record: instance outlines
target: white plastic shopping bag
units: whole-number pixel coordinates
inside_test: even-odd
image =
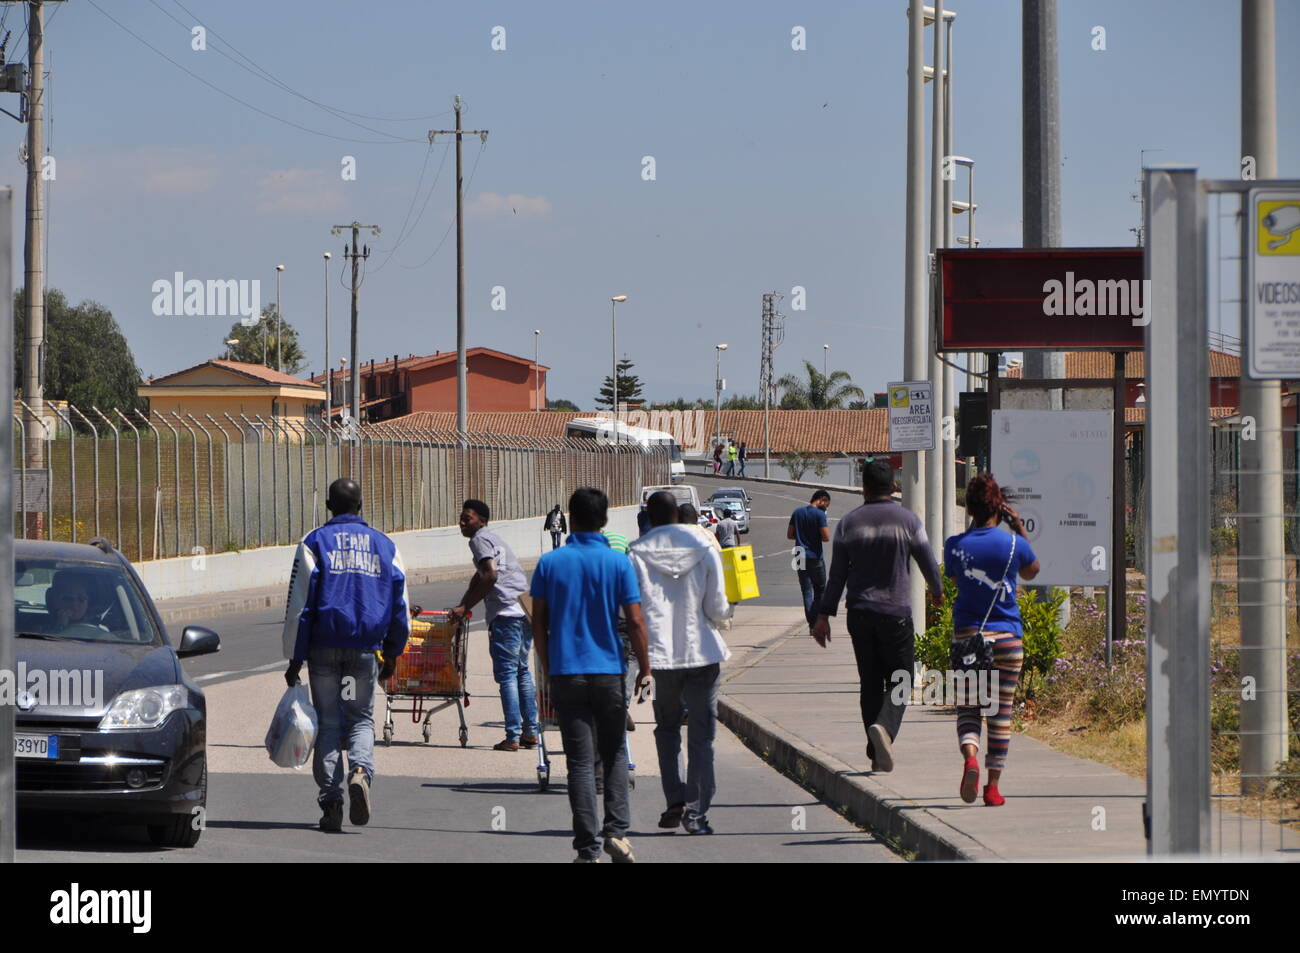
[[[272,761],[279,766],[300,769],[309,761],[316,740],[318,729],[318,718],[311,703],[308,687],[300,683],[287,689],[277,707],[265,738],[265,745]]]

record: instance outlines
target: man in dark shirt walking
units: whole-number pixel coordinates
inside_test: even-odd
[[[841,595],[847,590],[848,628],[859,672],[861,714],[868,736],[867,753],[874,771],[887,772],[893,769],[892,743],[899,733],[905,709],[891,691],[899,678],[905,679],[904,701],[909,698],[913,673],[915,638],[910,602],[910,559],[914,559],[924,575],[934,604],[942,605],[943,589],[938,565],[920,519],[893,499],[894,474],[886,458],[868,458],[863,463],[864,503],[841,519],[833,538],[831,572],[811,635],[823,649],[830,640],[829,617],[836,614]]]
[[[823,543],[831,540],[826,512],[830,504],[830,494],[824,490],[817,490],[813,495],[809,505],[799,508],[792,513],[787,530],[787,538],[796,543],[793,564],[796,570],[803,598],[806,619],[810,628],[816,623],[818,608],[826,587],[826,571],[823,553]]]

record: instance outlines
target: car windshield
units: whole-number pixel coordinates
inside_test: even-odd
[[[162,639],[128,574],[119,566],[56,559],[20,558],[15,561],[15,632],[18,637],[36,637],[45,639],[140,644],[158,644]]]

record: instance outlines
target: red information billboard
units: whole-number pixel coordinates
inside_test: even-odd
[[[936,316],[941,351],[1138,350],[1143,348],[1145,327],[1149,320],[1147,283],[1143,281],[1143,250],[1138,248],[977,249],[939,249],[938,264],[941,308]]]

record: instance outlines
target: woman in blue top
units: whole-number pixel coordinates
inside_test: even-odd
[[[1005,802],[997,787],[1009,747],[1012,705],[1023,660],[1022,626],[1017,603],[1016,576],[1031,581],[1041,569],[1024,533],[1020,518],[1005,500],[1000,487],[990,474],[979,474],[968,483],[965,500],[971,528],[967,532],[948,538],[944,548],[945,573],[955,579],[958,593],[953,606],[953,641],[978,633],[991,643],[999,695],[996,715],[988,714],[988,749],[985,762],[989,777],[984,792],[984,804],[997,807]],[[983,710],[978,705],[958,707],[957,732],[964,763],[960,791],[963,801],[974,802],[979,780],[978,751]],[[1012,532],[1003,532],[997,525],[1005,520]]]

